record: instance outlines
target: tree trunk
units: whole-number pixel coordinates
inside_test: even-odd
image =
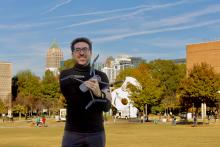
[[[19,111],[19,120],[21,120],[21,111]]]

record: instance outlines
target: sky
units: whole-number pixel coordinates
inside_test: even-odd
[[[11,62],[13,65],[13,75],[20,71],[29,69],[35,74],[40,77],[44,74],[46,58],[46,53],[51,44],[55,39],[64,54],[64,59],[71,58],[70,44],[73,39],[77,37],[87,37],[91,39],[93,43],[93,55],[100,54],[99,62],[104,62],[108,56],[128,55],[136,57],[141,57],[148,61],[156,59],[177,59],[186,57],[186,45],[196,43],[211,41],[220,40],[220,0],[0,0],[0,61]]]

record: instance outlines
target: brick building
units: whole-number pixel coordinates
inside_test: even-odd
[[[212,42],[206,42],[202,43],[194,44],[187,45],[186,50],[186,59],[187,70],[191,69],[193,66],[193,65],[198,63],[205,62],[211,65],[218,74],[220,74],[220,41],[214,41]]]

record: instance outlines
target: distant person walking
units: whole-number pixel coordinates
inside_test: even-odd
[[[218,112],[219,111],[215,110],[214,115],[215,123],[217,121],[218,117]]]
[[[176,116],[174,114],[173,117],[172,123],[175,127],[176,125]]]
[[[4,124],[6,118],[5,114],[2,114],[2,120]]]
[[[196,127],[197,125],[197,115],[195,113],[193,116],[193,126]]]

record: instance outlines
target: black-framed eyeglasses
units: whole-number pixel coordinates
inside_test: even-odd
[[[75,48],[73,52],[76,53],[81,53],[81,51],[85,53],[88,53],[86,52],[90,51],[90,49],[86,47],[82,48]]]

